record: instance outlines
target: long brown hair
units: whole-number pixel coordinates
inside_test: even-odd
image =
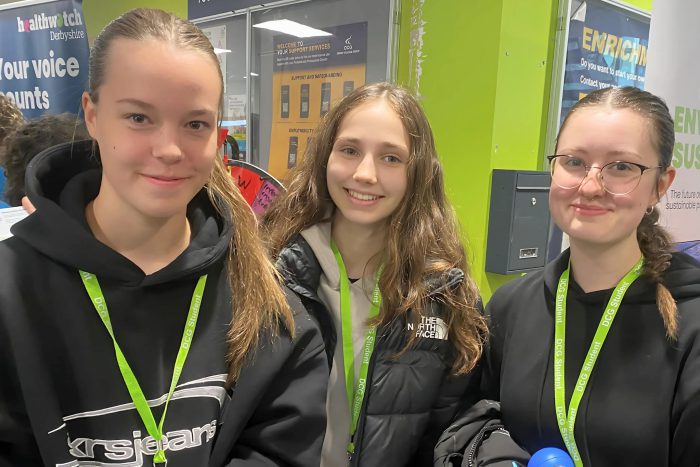
[[[389,220],[383,259],[384,267],[379,284],[382,295],[382,310],[375,324],[386,325],[414,310],[414,320],[418,321],[428,305],[426,278],[440,276],[453,268],[461,268],[465,274],[465,280],[458,286],[443,292],[439,298],[446,305],[448,326],[455,353],[453,372],[463,374],[473,368],[480,356],[487,331],[484,319],[478,309],[479,293],[470,273],[456,215],[445,194],[442,167],[438,159],[430,126],[424,113],[416,99],[407,91],[388,83],[376,83],[356,89],[342,100],[326,115],[314,134],[299,166],[291,170],[287,179],[289,190],[275,201],[263,218],[263,230],[272,256],[276,257],[292,238],[306,228],[331,219],[335,208],[328,191],[326,176],[326,167],[341,122],[348,113],[364,103],[380,100],[387,102],[401,119],[410,137],[410,153],[407,169],[408,178],[406,195]],[[412,333],[406,349],[414,342],[416,336]]]
[[[272,263],[265,254],[265,249],[259,239],[255,216],[228,174],[220,158],[215,156],[215,162],[207,187],[209,197],[219,213],[231,221],[233,234],[230,240],[227,263],[228,277],[233,301],[232,320],[228,335],[229,384],[233,383],[238,377],[247,357],[251,356],[258,344],[262,333],[271,337],[280,333],[280,325],[284,324],[289,335],[294,335],[294,322],[291,310],[280,285],[280,280]],[[211,58],[217,69],[222,92],[219,108],[220,119],[223,96],[223,78],[212,45],[200,29],[190,22],[162,10],[138,8],[127,12],[107,25],[95,40],[90,54],[89,71],[89,94],[92,101],[97,103],[111,44],[115,39],[121,38],[141,41],[147,39],[161,40],[175,45],[179,48],[199,52]]]
[[[661,168],[658,173],[656,189],[658,198],[658,180],[671,164],[675,139],[674,124],[666,103],[659,97],[634,87],[623,87],[621,88],[608,88],[592,92],[576,103],[564,120],[559,133],[564,129],[569,119],[578,109],[599,106],[617,109],[628,109],[635,112],[649,122],[651,142],[657,153]],[[673,243],[668,232],[658,224],[659,216],[658,210],[655,205],[652,210],[647,212],[637,228],[637,240],[645,259],[643,274],[656,285],[656,301],[669,338],[675,338],[677,334],[677,310],[676,303],[663,281],[663,275],[670,265],[673,248]]]

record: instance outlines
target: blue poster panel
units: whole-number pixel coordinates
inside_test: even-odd
[[[0,92],[16,105],[28,119],[46,113],[60,113],[64,112],[79,113],[81,93],[86,89],[88,68],[89,48],[82,7],[82,0],[59,0],[51,2],[0,10]]]
[[[649,30],[649,21],[621,8],[596,0],[587,0],[574,12],[570,20],[561,108],[561,123],[571,107],[583,96],[595,90],[610,87],[635,86],[643,90],[646,70]]]

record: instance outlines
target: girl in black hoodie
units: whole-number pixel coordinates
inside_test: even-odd
[[[491,397],[501,401],[502,419],[513,438],[532,453],[547,446],[567,449],[578,466],[612,466],[697,467],[700,462],[700,271],[699,264],[685,254],[675,253],[669,236],[658,224],[659,214],[656,205],[674,180],[675,169],[671,164],[674,147],[674,125],[666,104],[658,97],[635,88],[609,89],[593,92],[578,102],[566,117],[557,139],[556,154],[550,157],[551,171],[550,211],[555,222],[569,236],[570,248],[541,272],[528,274],[498,289],[487,306],[493,336],[486,354],[485,384]]]
[[[0,465],[158,465],[181,466],[230,465],[309,466],[318,464],[325,420],[323,411],[327,369],[321,336],[292,294],[289,302],[257,237],[256,220],[217,156],[217,130],[223,91],[221,70],[209,40],[195,25],[160,10],[137,9],[111,22],[95,40],[90,59],[89,90],[81,98],[87,127],[94,140],[64,144],[37,155],[28,168],[27,192],[38,211],[13,227],[14,237],[0,244]]]

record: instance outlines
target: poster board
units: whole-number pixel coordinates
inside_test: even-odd
[[[314,129],[332,106],[351,91],[365,84],[367,52],[367,21],[322,29],[332,35],[301,39],[283,34],[274,37],[274,58],[272,88],[272,124],[270,148],[269,171],[275,178],[283,179],[289,169],[295,166],[301,159]]]
[[[700,259],[700,80],[700,63],[697,59],[700,30],[696,24],[700,14],[700,3],[696,0],[662,0],[653,3],[650,37],[649,64],[647,72],[647,90],[664,98],[671,112],[675,125],[675,142],[672,164],[676,169],[676,179],[661,203],[661,223],[669,230],[680,249]]]

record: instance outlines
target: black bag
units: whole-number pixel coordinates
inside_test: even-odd
[[[501,421],[500,414],[500,403],[488,400],[481,400],[474,405],[461,415],[444,431],[436,445],[434,453],[434,467],[525,467],[531,456],[513,440]]]

